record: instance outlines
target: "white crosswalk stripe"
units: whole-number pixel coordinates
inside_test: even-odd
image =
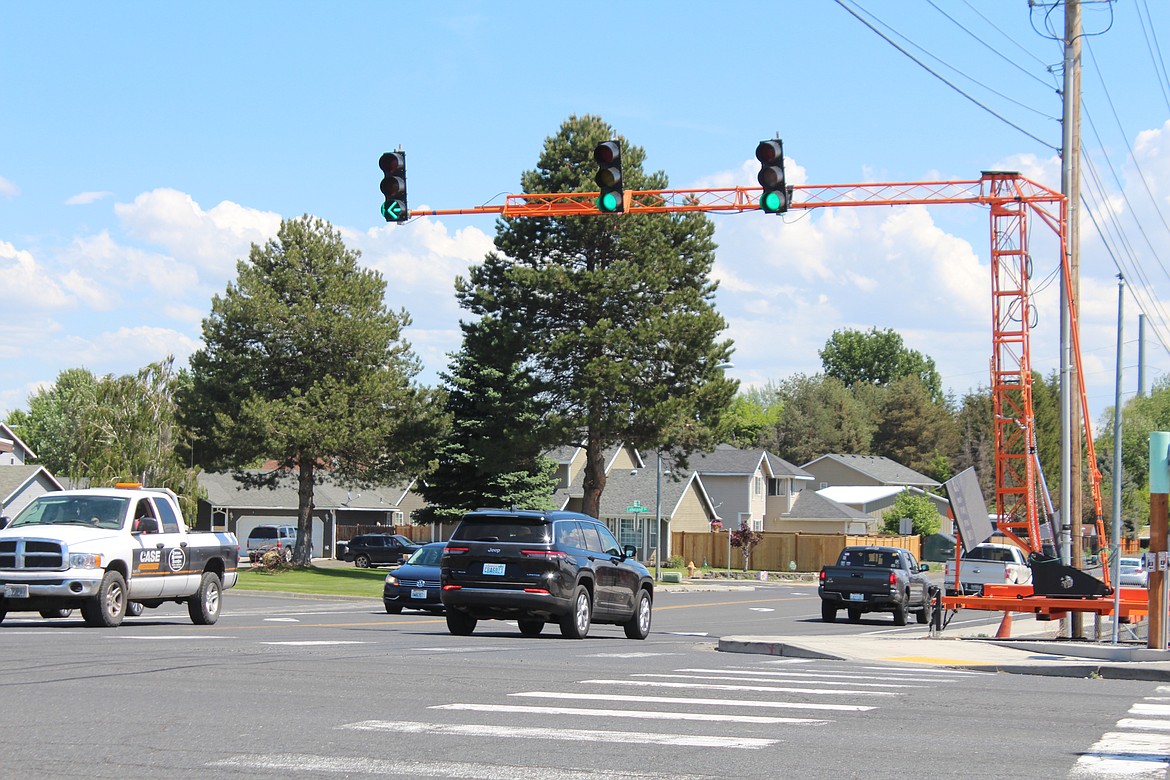
[[[1079,759],[1069,776],[1075,780],[1094,780],[1108,778],[1125,778],[1129,780],[1164,780],[1170,765],[1170,732],[1170,715],[1170,705],[1155,703],[1166,700],[1161,696],[1150,696],[1132,706],[1127,714],[1134,717],[1121,718],[1113,731],[1107,732]],[[1170,687],[1158,686],[1158,693],[1170,693]]]

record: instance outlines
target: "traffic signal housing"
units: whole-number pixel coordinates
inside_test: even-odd
[[[763,189],[760,201],[760,208],[766,213],[779,214],[787,211],[790,204],[790,196],[785,177],[782,140],[778,139],[761,141],[758,145],[755,154],[762,167],[757,178]]]
[[[389,222],[405,223],[409,218],[409,213],[407,201],[405,151],[386,152],[379,158],[379,166],[384,174],[380,187],[384,197],[384,201],[381,209],[384,219]]]
[[[608,140],[597,145],[594,151],[594,158],[599,167],[595,180],[601,189],[597,202],[598,210],[604,213],[615,213],[624,211],[624,197],[620,141]]]

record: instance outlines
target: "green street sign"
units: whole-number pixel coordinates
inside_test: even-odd
[[[635,501],[633,505],[626,507],[626,511],[632,513],[636,514],[641,513],[645,513],[649,511],[647,507],[642,506],[639,501]]]

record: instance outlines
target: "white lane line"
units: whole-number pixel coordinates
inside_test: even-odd
[[[928,687],[923,685],[881,682],[873,683],[850,681],[837,681],[821,679],[801,679],[792,681],[780,680],[770,677],[757,677],[739,676],[733,677],[713,675],[678,674],[648,673],[632,674],[633,677],[705,680],[723,680],[733,682],[789,682],[805,684],[816,684],[830,686],[840,686],[851,685],[859,687],[896,688],[919,688]]]
[[[514,648],[507,646],[479,646],[475,647],[421,647],[407,648],[408,651],[413,652],[440,653],[470,653],[512,650]]]
[[[499,738],[504,737],[511,738],[589,742],[606,742],[683,747],[712,747],[742,749],[760,749],[776,744],[779,740],[744,737],[724,737],[700,735],[691,735],[548,728],[524,728],[513,726],[426,723],[402,721],[385,721],[371,720],[339,726],[344,729],[414,734],[445,734]]]
[[[682,688],[699,690],[798,693],[816,695],[853,695],[876,696],[896,696],[900,694],[894,692],[880,691],[868,691],[845,689],[794,688],[790,687],[721,685],[663,682],[635,680],[581,680],[579,684],[602,685],[619,685],[649,687]]]
[[[327,646],[348,645],[369,644],[372,642],[358,641],[343,641],[321,640],[305,640],[301,641],[287,641],[263,642],[260,644],[283,646]]]
[[[582,700],[597,701],[678,704],[693,706],[729,706],[751,708],[788,709],[849,712],[863,712],[877,709],[877,706],[836,704],[822,704],[791,702],[759,701],[735,699],[712,699],[688,697],[674,697],[633,695],[568,693],[534,691],[508,694],[509,696],[551,699]]]
[[[126,640],[155,640],[159,641],[176,640],[197,640],[220,639],[234,639],[237,637],[223,635],[144,635],[117,634],[106,637],[111,639]]]
[[[956,681],[943,679],[906,676],[872,676],[845,674],[840,674],[833,672],[803,672],[771,671],[745,668],[733,669],[719,669],[685,668],[672,670],[676,672],[728,675],[766,675],[770,677],[793,678],[822,678],[830,676],[834,679],[841,680],[854,680],[912,682],[950,683]]]
[[[1170,765],[1170,735],[1123,732],[1108,732],[1088,752],[1080,757],[1070,774],[1070,778],[1107,778],[1122,777],[1130,780],[1164,778]]]
[[[584,657],[605,658],[618,658],[623,659],[656,657],[678,655],[678,653],[671,653],[665,652],[661,653],[655,652],[630,652],[626,653],[600,653],[590,654]]]
[[[776,611],[772,608],[763,608],[758,607],[754,608],[749,608],[749,611],[764,612],[770,613]]]
[[[668,635],[677,636],[687,636],[702,637],[706,637],[710,635],[708,632],[668,632],[667,631]]]
[[[298,618],[290,617],[274,617],[270,618],[265,618],[263,622],[286,622],[297,623],[301,622]]]
[[[654,712],[656,711],[598,709],[563,707],[549,707],[514,705],[457,704],[432,706],[428,709],[456,710],[529,714],[569,715],[592,717],[623,718],[662,720],[692,720],[708,722],[718,721],[765,724],[781,724],[824,725],[832,721],[821,719],[795,718],[768,716],[729,715],[683,712]]]
[[[1152,715],[1164,717],[1170,717],[1170,705],[1150,704],[1140,702],[1134,704],[1130,709],[1128,714],[1133,715]]]
[[[627,771],[610,768],[602,770],[568,770],[542,766],[496,765],[466,762],[440,761],[428,762],[399,759],[390,760],[298,754],[262,754],[258,755],[241,755],[208,763],[207,767],[252,770],[342,774],[355,777],[377,775],[416,778],[451,778],[459,780],[513,780],[520,777],[530,780],[661,780],[662,774]],[[671,780],[712,780],[711,776],[671,774]]]

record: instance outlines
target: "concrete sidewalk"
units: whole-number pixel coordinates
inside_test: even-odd
[[[1014,619],[1013,639],[997,639],[972,633],[986,629],[946,631],[937,636],[907,637],[872,636],[730,636],[719,638],[719,651],[875,663],[906,663],[958,669],[1069,677],[1170,681],[1170,651],[1146,648],[1145,642],[1126,641],[1117,643],[1062,640],[1053,638],[1057,624],[1039,622],[1026,617]]]

